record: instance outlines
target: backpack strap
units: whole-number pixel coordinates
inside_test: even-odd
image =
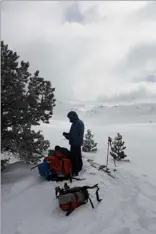
[[[87,189],[91,189],[99,187],[98,186],[98,184],[96,184],[92,186],[83,186]]]
[[[92,186],[84,186],[86,189],[90,189],[97,188],[96,193],[96,198],[98,202],[101,202],[103,200],[99,198],[99,191],[100,187],[99,189],[98,184],[96,184]],[[90,198],[91,197],[88,198],[93,208],[93,204]]]
[[[72,207],[72,205],[69,210],[66,214],[66,216],[69,216],[74,210]]]
[[[70,188],[67,183],[64,183],[64,188],[67,192]]]
[[[88,197],[88,198],[93,209],[94,209],[94,206],[92,201],[90,197]]]
[[[66,193],[66,190],[64,189],[59,188],[61,187],[56,187],[55,190],[55,195],[57,199],[60,195],[62,195]]]
[[[55,195],[57,199],[60,195],[62,195],[68,193],[68,192],[70,188],[67,184],[68,183],[64,183],[64,188],[61,189],[59,186],[55,188]]]
[[[62,171],[64,174],[65,175],[64,162],[63,158],[62,160],[61,158],[62,164]],[[71,180],[70,181],[70,183],[72,183],[72,179],[74,179],[71,175],[71,171],[68,177],[67,175],[67,179]]]
[[[99,198],[99,192],[98,194],[99,188],[99,186],[96,191],[96,197],[98,202],[101,202],[103,200]]]
[[[63,158],[62,160],[61,158],[62,164],[62,171],[64,174],[65,175],[64,162]]]

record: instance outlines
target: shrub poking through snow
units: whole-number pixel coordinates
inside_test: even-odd
[[[97,143],[95,143],[93,139],[94,135],[92,134],[90,129],[88,129],[86,134],[85,137],[82,149],[82,151],[87,152],[96,152],[97,150]]]
[[[117,134],[117,135],[112,142],[111,147],[110,155],[112,156],[114,160],[118,160],[118,161],[125,158],[126,156],[127,158],[127,156],[124,151],[126,148],[127,147],[123,145],[126,143],[122,140],[122,135],[118,133]]]

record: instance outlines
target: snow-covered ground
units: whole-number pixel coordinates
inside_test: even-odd
[[[91,190],[91,197],[96,207],[93,211],[89,203],[77,209],[68,217],[59,209],[54,190],[57,183],[43,181],[38,175],[37,170],[31,171],[29,167],[20,162],[12,163],[2,175],[1,181],[2,185],[2,220],[2,234],[58,234],[62,233],[71,234],[75,234],[83,232],[86,234],[156,234],[156,172],[155,168],[156,162],[156,145],[155,141],[156,137],[156,109],[154,104],[149,105],[116,107],[91,107],[86,110],[86,106],[77,106],[73,108],[69,105],[61,104],[61,107],[58,106],[55,114],[49,125],[45,125],[39,126],[43,131],[46,138],[50,139],[52,147],[57,144],[68,147],[68,143],[62,136],[62,131],[68,131],[70,125],[66,116],[67,112],[71,109],[76,109],[85,122],[87,128],[91,128],[98,146],[98,152],[95,154],[84,154],[84,167],[80,177],[87,179],[83,181],[73,181],[72,186],[77,185],[92,185],[99,182],[100,190],[100,197],[104,200],[98,205],[94,195],[95,191]],[[86,160],[88,157],[102,164],[106,163],[107,140],[108,136],[114,137],[118,131],[121,133],[126,144],[127,148],[126,152],[131,161],[130,163],[118,162],[117,165],[116,179],[112,179],[102,172],[98,171],[90,166]],[[111,158],[109,161],[109,167],[114,168]],[[60,187],[64,182],[60,182]]]

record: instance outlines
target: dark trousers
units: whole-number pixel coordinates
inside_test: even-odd
[[[77,174],[77,173],[81,171],[83,165],[81,151],[81,146],[79,146],[71,145],[71,150],[70,148],[71,154],[72,170],[72,172]]]

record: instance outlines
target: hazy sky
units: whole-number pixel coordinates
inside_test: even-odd
[[[9,45],[10,48],[18,52],[22,60],[31,62],[31,71],[40,70],[40,75],[51,81],[56,90],[56,98],[62,100],[68,99],[79,100],[105,100],[109,101],[114,100],[147,100],[151,99],[156,100],[156,2],[152,1],[134,1],[130,2],[126,1],[117,2],[109,1],[98,2],[94,1],[74,1],[32,2],[25,1],[21,2],[17,1],[3,1],[1,4],[1,24],[2,40]]]

